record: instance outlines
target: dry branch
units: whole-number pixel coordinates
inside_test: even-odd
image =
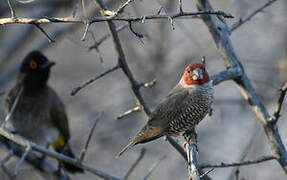
[[[143,158],[146,152],[146,149],[144,148],[142,148],[139,156],[136,160],[132,165],[128,172],[126,174],[124,178],[126,180],[130,177],[131,173],[132,173],[139,163]]]
[[[89,24],[108,21],[108,22],[113,21],[125,21],[129,22],[134,21],[139,21],[157,19],[171,19],[183,17],[197,18],[197,16],[205,14],[215,15],[219,15],[224,17],[227,18],[233,18],[233,16],[224,12],[220,11],[203,11],[201,12],[191,12],[179,13],[161,14],[147,15],[136,17],[129,16],[125,17],[113,17],[115,16],[109,17],[100,17],[92,18],[84,20],[71,17],[55,18],[50,17],[42,18],[1,18],[0,21],[0,25],[11,24],[38,24],[57,23],[72,23]]]
[[[17,135],[11,133],[2,128],[0,128],[0,136],[5,137],[5,138],[10,140],[21,146],[25,148],[27,147],[31,147],[31,150],[38,152],[39,152],[48,156],[55,159],[69,163],[81,168],[94,174],[104,179],[109,180],[121,180],[121,179],[114,176],[110,175],[95,168],[84,162],[81,162],[81,161],[77,159],[71,158],[60,153],[55,152],[47,149],[34,143],[27,140]]]
[[[229,74],[227,79],[230,79],[230,77],[236,77],[232,80],[240,87],[242,95],[243,95],[250,105],[251,109],[253,110],[259,121],[263,127],[266,135],[267,135],[268,141],[271,146],[272,152],[272,156],[276,158],[286,174],[287,174],[287,154],[286,149],[283,143],[279,133],[277,125],[271,121],[270,122],[271,116],[267,111],[264,105],[259,98],[256,93],[249,79],[245,73],[244,69],[234,49],[230,39],[229,28],[225,23],[215,16],[203,15],[202,18],[209,30],[218,48],[224,59],[226,68],[228,69],[232,68],[233,75],[228,70]],[[213,9],[208,0],[195,0],[198,10],[202,11],[207,10],[211,11]],[[220,79],[217,75],[215,79]],[[220,73],[225,74],[226,73]]]
[[[273,160],[276,159],[275,157],[271,156],[263,156],[255,160],[250,160],[237,162],[229,163],[222,163],[213,165],[211,164],[200,164],[200,167],[203,168],[222,168],[231,167],[240,166],[251,165],[261,163],[267,161]]]
[[[269,0],[268,2],[264,3],[259,7],[256,9],[251,13],[247,16],[243,18],[240,18],[239,21],[238,21],[232,25],[231,26],[229,29],[230,33],[231,32],[235,30],[242,25],[248,21],[252,20],[250,19],[252,18],[257,14],[260,12],[264,11],[262,10],[269,6],[273,4],[273,3],[278,0]]]

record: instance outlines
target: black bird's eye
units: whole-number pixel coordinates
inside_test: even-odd
[[[37,62],[33,60],[29,63],[31,64],[29,65],[31,69],[36,69],[38,66]]]

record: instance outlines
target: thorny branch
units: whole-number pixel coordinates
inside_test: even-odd
[[[247,101],[257,117],[259,121],[263,127],[269,143],[271,147],[272,151],[272,156],[275,157],[278,162],[281,166],[285,173],[287,174],[287,154],[286,149],[283,143],[279,133],[277,125],[272,121],[270,121],[271,117],[266,108],[257,95],[255,90],[252,85],[248,77],[245,73],[244,68],[241,63],[235,51],[234,51],[232,43],[230,39],[229,28],[226,23],[222,21],[216,16],[203,15],[202,19],[208,27],[211,34],[218,48],[224,59],[227,70],[220,74],[224,76],[227,71],[228,75],[223,77],[227,80],[233,79],[235,83],[239,86],[242,94]],[[211,5],[208,0],[195,0],[198,10],[211,10],[213,9]],[[217,83],[225,81],[223,79],[215,75],[213,79],[216,79]],[[230,68],[233,71],[228,71]]]
[[[55,18],[50,17],[42,18],[1,18],[0,21],[0,25],[11,24],[37,24],[58,23],[70,23],[91,24],[99,22],[103,22],[108,21],[106,22],[115,21],[125,21],[130,22],[147,20],[162,19],[168,19],[173,18],[171,19],[179,18],[183,17],[198,18],[199,15],[207,14],[214,15],[218,15],[222,16],[226,18],[232,18],[234,17],[230,14],[225,13],[221,11],[204,11],[200,12],[189,12],[181,13],[161,14],[147,15],[136,17],[135,15],[134,17],[130,16],[114,17],[115,16],[109,17],[99,17],[83,20],[71,17]]]
[[[237,22],[232,25],[231,26],[229,29],[230,32],[232,32],[242,25],[248,21],[252,20],[250,19],[252,18],[257,14],[260,12],[264,11],[262,10],[269,6],[273,4],[273,3],[277,1],[278,0],[269,0],[268,2],[264,3],[259,7],[256,9],[251,13],[247,16],[243,18],[240,18],[238,22]]]
[[[146,149],[144,148],[142,148],[139,156],[136,160],[132,165],[126,174],[124,178],[126,180],[130,177],[131,173],[132,173],[139,163],[143,158],[146,152]]]
[[[94,123],[88,136],[88,138],[84,147],[82,150],[82,152],[80,156],[80,161],[83,161],[85,156],[88,149],[89,144],[95,129],[95,128],[103,114],[103,112],[98,116],[100,117],[97,117]]]
[[[70,163],[81,168],[94,174],[104,179],[109,180],[121,180],[121,179],[114,176],[112,176],[93,167],[88,164],[77,159],[71,158],[60,153],[55,152],[47,149],[34,143],[27,140],[17,135],[11,133],[2,128],[0,128],[0,136],[5,137],[5,138],[10,140],[23,147],[30,147],[32,151],[34,151],[39,152],[48,156],[55,159],[69,163]]]
[[[285,96],[287,91],[287,81],[280,90],[281,92],[281,93],[278,100],[276,109],[271,120],[275,123],[277,122],[280,116],[281,108],[282,110],[282,105],[284,101]]]
[[[271,156],[263,156],[255,160],[250,160],[237,162],[229,163],[222,163],[213,165],[211,164],[200,164],[200,167],[203,168],[224,168],[229,167],[242,166],[256,164],[276,159],[275,157]]]

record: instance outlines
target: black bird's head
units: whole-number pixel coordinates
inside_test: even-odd
[[[50,61],[39,51],[32,51],[25,57],[23,61],[20,69],[20,73],[18,79],[24,86],[35,87],[41,87],[46,86],[50,73],[50,69],[54,64],[55,66],[55,62],[51,61]]]

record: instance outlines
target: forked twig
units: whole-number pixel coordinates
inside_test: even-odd
[[[89,144],[93,134],[96,126],[101,118],[103,114],[103,112],[100,113],[100,114],[96,119],[91,129],[87,140],[83,149],[82,150],[80,157],[80,161],[82,162],[83,161],[85,156],[88,149]]]
[[[163,156],[157,161],[153,164],[147,174],[143,179],[143,180],[147,180],[152,173],[156,168],[167,156],[165,155]]]
[[[144,148],[142,148],[139,156],[136,160],[132,165],[128,172],[126,174],[124,178],[124,180],[126,180],[130,177],[131,173],[132,173],[139,163],[143,158],[146,152],[146,149]]]

